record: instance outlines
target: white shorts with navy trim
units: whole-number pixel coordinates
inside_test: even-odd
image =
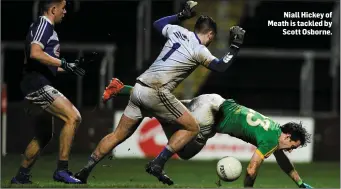
[[[48,108],[54,101],[55,99],[59,97],[63,97],[64,95],[58,91],[58,90],[53,87],[49,85],[46,85],[38,90],[27,95],[25,98],[27,100],[33,104],[37,105],[44,109]]]

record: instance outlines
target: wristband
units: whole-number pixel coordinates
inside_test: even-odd
[[[297,185],[299,186],[303,184],[303,182],[301,178],[298,182],[297,180]]]

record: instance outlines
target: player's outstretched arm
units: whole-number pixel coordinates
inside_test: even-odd
[[[195,13],[193,9],[198,3],[194,1],[187,1],[183,10],[177,14],[165,17],[162,18],[154,22],[153,25],[156,30],[161,33],[166,25],[169,24],[176,23],[176,22],[185,20],[193,17],[194,15],[195,17]]]
[[[241,27],[237,26],[234,26],[230,28],[230,43],[231,43],[227,53],[220,59],[215,58],[211,62],[207,62],[208,64],[209,65],[204,65],[211,70],[219,72],[223,72],[227,70],[227,69],[235,60],[239,51],[240,47],[243,43],[245,32]]]
[[[303,182],[298,173],[295,169],[293,165],[290,161],[289,159],[283,151],[284,150],[278,150],[274,152],[274,153],[276,160],[281,169],[293,180],[300,188],[312,188],[311,186]]]
[[[244,187],[253,187],[254,183],[256,179],[259,168],[263,161],[264,157],[264,156],[258,153],[256,149],[256,151],[253,155],[247,168],[245,180],[244,178]]]

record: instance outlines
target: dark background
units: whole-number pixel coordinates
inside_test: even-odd
[[[232,97],[244,104],[259,109],[276,109],[299,110],[299,81],[302,59],[264,59],[260,58],[254,59],[241,58],[224,73],[213,73],[199,93],[217,93],[227,97]],[[117,46],[115,69],[115,76],[128,84],[132,84],[139,73],[135,72],[136,44],[136,19],[137,1],[82,1],[79,12],[73,12],[73,3],[69,2],[67,14],[62,24],[55,26],[62,44],[68,42],[83,43],[111,43]],[[331,42],[331,36],[282,36],[279,28],[266,26],[269,19],[280,21],[283,20],[283,12],[305,11],[310,12],[333,12],[333,2],[272,2],[264,1],[257,8],[254,17],[243,16],[239,24],[247,31],[243,47],[265,48],[296,49],[330,50]],[[2,19],[1,39],[5,41],[21,41],[25,39],[26,32],[32,20],[32,1],[3,1],[1,16],[8,19]],[[329,60],[316,60],[315,69],[315,104],[314,109],[318,111],[328,111],[331,107],[331,78],[329,74]],[[22,100],[18,86],[20,80],[23,56],[23,52],[5,52],[5,68],[5,81],[8,85],[9,102]],[[98,79],[96,75],[101,57],[98,55],[91,58],[95,60],[91,65],[85,80],[84,105],[94,106],[97,102]],[[173,14],[173,1],[153,1],[152,6],[152,21],[161,17]],[[166,40],[152,29],[152,36],[151,61],[146,63],[146,68],[156,57]],[[75,90],[74,86],[65,83],[76,79],[69,75],[61,75],[57,84],[58,88],[72,100],[74,97],[71,91]],[[61,46],[61,57],[77,58],[63,52],[63,46]],[[269,99],[267,103],[261,99]]]
[[[299,115],[300,75],[303,59],[255,58],[247,58],[241,57],[224,73],[212,73],[197,95],[205,93],[217,93],[227,98],[235,98],[239,103],[257,110],[266,110],[270,112],[287,111],[292,115]],[[79,12],[73,12],[73,3],[69,3],[67,14],[62,24],[55,27],[61,43],[61,56],[70,59],[76,58],[74,54],[63,52],[63,43],[93,43],[114,44],[118,47],[115,56],[115,76],[121,79],[124,83],[133,85],[136,78],[140,73],[135,69],[136,51],[136,19],[137,1],[82,1]],[[259,48],[301,50],[305,49],[331,51],[331,36],[282,36],[280,28],[266,26],[269,19],[280,21],[283,20],[283,12],[321,12],[325,13],[333,11],[335,1],[304,2],[296,1],[262,1],[257,7],[253,16],[245,14],[240,20],[239,25],[244,28],[247,32],[244,42],[243,48]],[[19,85],[24,56],[23,51],[10,51],[5,49],[4,74],[4,81],[7,85],[9,133],[15,135],[15,129],[19,127],[18,112],[23,109],[20,104],[23,98],[20,91]],[[23,41],[32,19],[32,1],[2,1],[1,14],[1,41]],[[339,148],[339,116],[328,116],[332,108],[331,100],[332,94],[332,79],[329,73],[330,65],[330,60],[315,59],[314,97],[314,112],[327,112],[327,121],[333,120],[326,127],[333,128],[336,132],[332,146]],[[101,116],[101,120],[107,120],[109,128],[112,116],[110,111],[91,113],[98,103],[98,72],[101,55],[94,52],[86,55],[94,61],[87,65],[87,74],[84,78],[83,108],[79,111],[90,120],[82,123],[89,124]],[[58,75],[58,82],[54,85],[74,103],[76,100],[76,90],[75,86],[76,78],[68,74]],[[173,1],[153,1],[152,6],[152,21],[161,17],[174,14]],[[154,61],[166,40],[152,29],[151,43],[151,60],[145,63],[145,69]],[[120,97],[115,102],[115,109],[123,109],[127,103],[128,97]],[[317,122],[317,132],[325,126],[326,118],[316,117],[316,119],[323,119]],[[9,149],[13,151],[21,151],[30,137],[26,137],[22,145]],[[326,138],[331,135],[324,134],[321,130],[320,135]],[[101,131],[98,137],[104,136],[105,131]],[[85,137],[86,133],[83,129],[84,136],[80,133],[80,137]],[[327,153],[339,154],[339,152],[328,152]],[[339,98],[337,114],[339,114]],[[317,149],[323,150],[327,148],[321,147]]]

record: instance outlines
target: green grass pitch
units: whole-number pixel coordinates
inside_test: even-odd
[[[2,161],[1,183],[2,187],[31,187],[35,188],[39,187],[52,188],[72,188],[76,187],[85,188],[89,187],[104,188],[130,188],[134,187],[153,188],[169,187],[158,182],[156,179],[145,172],[144,167],[148,160],[146,159],[111,159],[107,158],[97,165],[93,172],[90,176],[87,185],[69,185],[52,181],[52,175],[56,165],[56,156],[52,155],[43,155],[37,162],[32,172],[32,180],[35,184],[22,186],[14,185],[9,184],[10,179],[17,171],[21,159],[21,155],[7,155]],[[171,160],[166,166],[166,170],[169,176],[174,180],[175,184],[170,187],[183,188],[219,188],[216,184],[218,179],[216,175],[216,161],[189,161]],[[317,188],[340,188],[340,163],[324,163],[297,164],[295,166],[301,176],[307,183]],[[298,188],[286,174],[282,172],[276,163],[265,163],[261,168],[254,187],[261,188]],[[69,163],[70,170],[74,172],[78,171],[87,161],[88,154],[81,155],[79,154],[73,154]],[[231,183],[221,182],[223,188],[242,188],[243,180],[247,163],[243,163],[243,167],[244,171],[241,177],[236,181]]]

